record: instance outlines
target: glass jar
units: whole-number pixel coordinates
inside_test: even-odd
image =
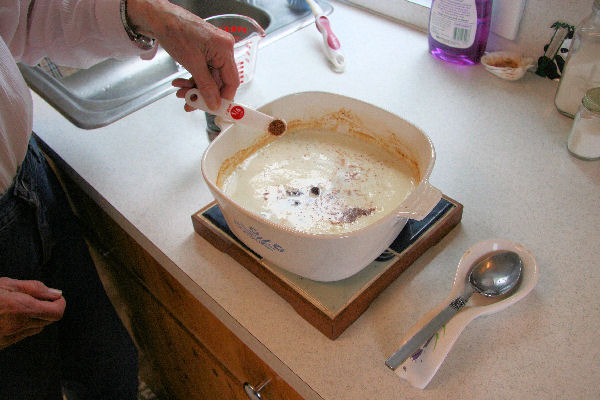
[[[555,98],[555,105],[559,112],[573,118],[587,89],[600,86],[600,0],[594,0],[591,14],[584,19],[577,28],[568,55]]]
[[[578,111],[577,111],[573,125],[568,139],[567,146],[570,153],[576,157],[585,160],[600,160],[600,87],[596,87],[588,90],[584,96]]]

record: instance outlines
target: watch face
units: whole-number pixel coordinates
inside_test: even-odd
[[[144,50],[148,50],[153,48],[155,44],[155,39],[138,33],[133,30],[129,24],[127,16],[127,0],[121,0],[120,5],[120,13],[121,21],[126,32],[130,39],[140,48]]]
[[[143,35],[138,35],[138,37],[133,40],[136,45],[141,48],[145,50],[149,50],[153,48],[155,46],[156,40],[147,36]]]

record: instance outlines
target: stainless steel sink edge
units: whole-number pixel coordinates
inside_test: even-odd
[[[286,18],[293,18],[293,21],[281,24],[273,24],[266,29],[267,36],[259,43],[259,48],[263,47],[314,23],[314,17],[311,11],[294,12],[289,10],[286,2],[279,2],[267,0],[258,0],[254,3],[266,12],[270,16],[271,20],[280,20],[282,13],[287,10]],[[330,3],[324,0],[317,0],[325,15],[330,15],[334,9]]]
[[[37,66],[29,66],[20,64],[19,67],[30,88],[43,98],[73,124],[81,129],[93,129],[102,127],[112,123],[176,91],[171,85],[171,81],[178,77],[187,78],[191,76],[184,68],[149,84],[144,83],[142,92],[129,96],[120,95],[111,99],[87,98],[81,97],[65,86],[61,80],[52,76]],[[259,43],[259,49],[307,26],[314,22],[314,17],[310,11],[296,13],[289,9],[286,1],[258,0],[254,4],[271,18],[270,26],[266,30],[266,37]],[[325,14],[331,14],[334,10],[331,4],[322,0],[318,0]],[[151,63],[153,60],[145,61],[140,63]]]
[[[171,86],[170,81],[178,77],[189,77],[190,74],[184,71],[169,78],[169,82],[154,88],[135,98],[121,98],[113,100],[89,100],[73,96],[65,88],[58,79],[49,78],[48,74],[39,67],[19,65],[20,70],[31,88],[41,97],[73,124],[81,129],[96,129],[110,124],[176,91],[176,88]]]

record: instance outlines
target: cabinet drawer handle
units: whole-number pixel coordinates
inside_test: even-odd
[[[243,387],[246,394],[250,400],[262,400],[262,396],[261,398],[260,392],[271,380],[270,378],[258,385],[256,389],[249,383],[247,382],[244,383]]]

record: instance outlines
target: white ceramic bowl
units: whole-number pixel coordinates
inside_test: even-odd
[[[420,177],[420,183],[398,207],[389,214],[362,229],[342,234],[311,234],[281,226],[245,209],[230,199],[216,184],[219,171],[223,163],[241,150],[255,146],[265,134],[237,125],[227,125],[207,149],[202,160],[202,174],[232,232],[246,245],[269,262],[285,270],[316,281],[334,281],[346,278],[360,271],[386,250],[403,228],[408,218],[420,220],[426,216],[441,199],[441,192],[427,182],[435,161],[434,148],[429,138],[418,128],[401,118],[382,109],[358,100],[335,94],[320,92],[303,92],[282,97],[260,108],[262,112],[283,118],[291,125],[295,121],[314,121],[330,113],[340,113],[343,117],[336,120],[333,126],[325,127],[342,132],[356,130],[392,147],[417,165]]]

